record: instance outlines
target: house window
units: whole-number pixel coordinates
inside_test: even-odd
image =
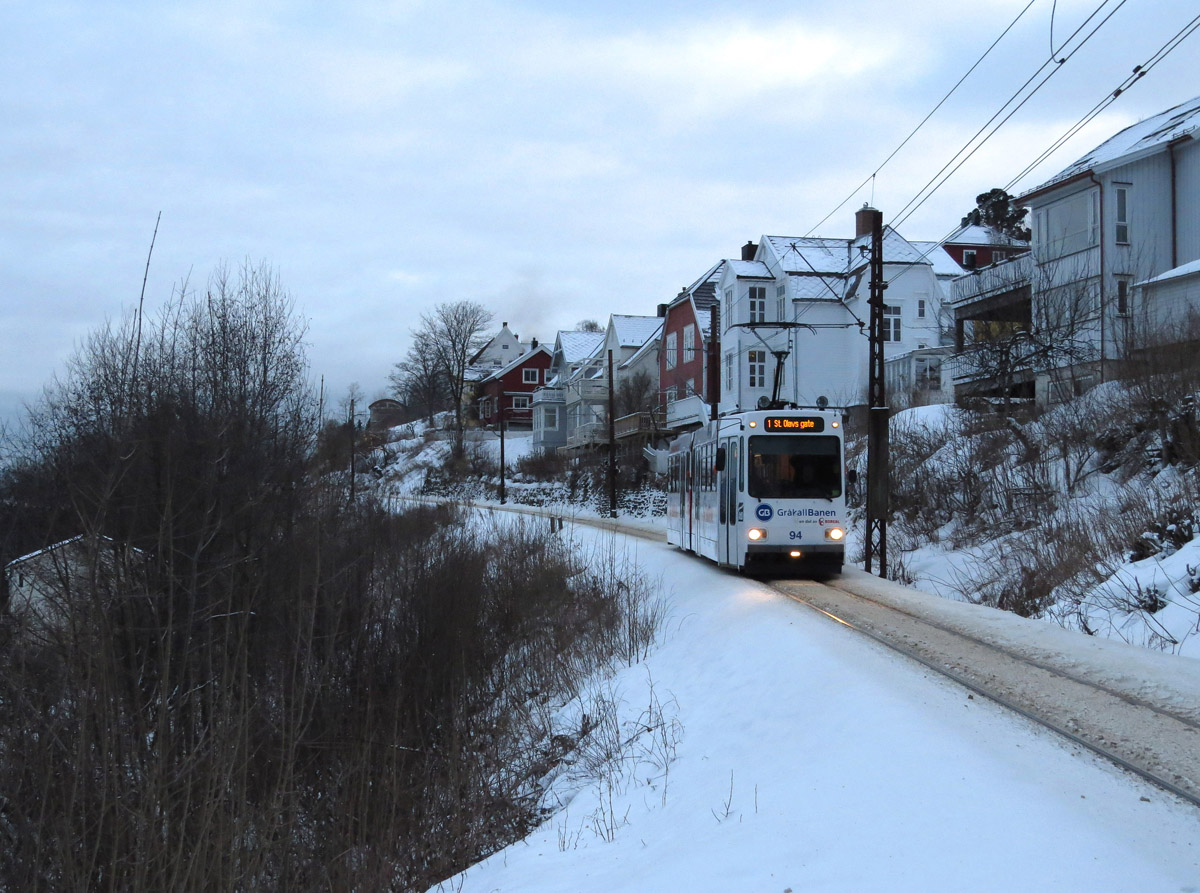
[[[537,384],[539,379],[538,369],[534,368],[533,369],[527,368],[522,370],[523,378],[523,383],[528,384],[532,383]]]
[[[675,402],[678,398],[678,390],[677,386],[671,386],[666,389],[666,398],[667,402]]]
[[[556,429],[558,424],[557,407],[544,407],[542,415],[543,424],[543,428],[550,429]]]
[[[926,318],[926,301],[922,299],[917,301],[917,316],[920,320]]]
[[[1115,190],[1115,240],[1117,244],[1130,244],[1130,226],[1129,211],[1130,187],[1126,185],[1116,185]]]
[[[1117,293],[1117,312],[1118,316],[1126,317],[1130,315],[1130,304],[1129,295],[1130,281],[1128,277],[1118,277],[1116,281]]]
[[[527,395],[514,395],[512,398],[512,409],[514,410],[527,411],[530,406],[530,397]]]
[[[666,338],[665,365],[666,369],[675,369],[677,358],[678,335],[675,331],[667,334]]]
[[[899,305],[884,305],[883,333],[883,340],[886,342],[899,342],[901,339],[901,309]]]
[[[1006,259],[1007,254],[1005,250],[994,250],[992,255],[992,259],[993,263],[1001,261]]]
[[[725,385],[726,389],[732,390],[734,386],[735,353],[730,352],[725,355]]]
[[[684,349],[683,358],[683,362],[689,362],[695,358],[695,325],[690,323],[684,326],[683,335],[683,343]]]
[[[766,322],[766,288],[759,286],[753,286],[748,289],[749,297],[749,322],[754,323]]]
[[[686,395],[692,395],[696,393],[695,386],[695,382],[694,378],[689,378],[685,384],[685,391]]]
[[[766,351],[762,350],[750,350],[748,353],[748,371],[749,373],[748,384],[750,388],[760,388],[765,387]]]
[[[977,253],[975,249],[964,249],[963,254],[963,267],[972,268],[976,266],[976,261]]]
[[[1044,262],[1086,249],[1097,245],[1099,234],[1099,190],[1093,189],[1063,199],[1037,211],[1034,218],[1035,242],[1039,262]]]
[[[777,318],[781,321],[786,321],[786,282],[777,285],[776,290]]]
[[[941,389],[941,367],[940,360],[932,358],[927,361],[923,359],[917,359],[915,373],[915,384],[918,389],[934,391]]]
[[[724,292],[724,305],[723,318],[725,322],[725,327],[727,328],[732,319],[733,293],[733,288],[727,288]]]
[[[504,344],[502,345],[501,346],[502,350],[506,350],[510,349],[508,344]]]

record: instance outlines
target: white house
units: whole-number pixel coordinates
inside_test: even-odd
[[[849,407],[865,404],[868,368],[870,209],[864,208],[856,216],[856,237],[846,239],[763,236],[758,244],[745,246],[741,260],[728,260],[719,285],[722,369],[720,410],[724,412],[748,409],[771,396],[777,371],[780,376],[780,400],[813,407],[822,396],[833,406]],[[885,226],[883,246],[886,289],[884,319],[885,356],[889,358],[940,346],[948,336],[942,318],[942,293],[931,260],[891,228]]]
[[[1064,310],[1078,313],[1071,296],[1085,293],[1091,302],[1083,327],[1092,349],[1092,363],[1073,370],[1068,382],[1075,393],[1112,374],[1111,365],[1129,354],[1155,328],[1165,326],[1195,308],[1189,265],[1200,259],[1200,145],[1196,138],[1200,122],[1199,96],[1121,131],[1043,184],[1019,197],[1031,210],[1034,267],[1032,271],[1033,325],[1062,317]],[[1062,395],[1064,380],[1053,368],[1039,377],[1039,391],[1051,398]]]

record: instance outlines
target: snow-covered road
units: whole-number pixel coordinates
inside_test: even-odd
[[[672,608],[660,648],[643,664],[617,673],[612,682],[631,721],[644,709],[651,688],[682,730],[667,770],[634,761],[619,784],[599,784],[568,792],[568,803],[530,836],[445,884],[446,890],[499,891],[687,890],[691,891],[932,890],[1200,891],[1200,812],[898,655],[818,615],[780,593],[645,539],[617,537],[651,574],[663,576]],[[1198,662],[1075,637],[1091,663],[1107,667],[1108,677],[1137,676],[1156,688],[1157,656],[1173,662],[1185,682],[1166,697],[1186,697]],[[1044,640],[1040,631],[1022,630],[1015,634],[1074,659],[1068,643]],[[982,617],[982,626],[997,630],[1017,618]],[[582,541],[595,542],[613,534],[575,528]]]

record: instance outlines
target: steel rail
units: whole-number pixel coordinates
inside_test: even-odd
[[[898,653],[1040,726],[1061,736],[1117,766],[1195,806],[1200,808],[1200,795],[1195,794],[1152,772],[1131,762],[1118,754],[1063,727],[1054,721],[1030,711],[998,693],[990,690],[946,666],[939,665],[907,647],[851,621],[842,618],[797,594],[768,582],[770,588],[790,599]],[[1133,706],[1151,711],[1199,731],[1200,727],[1190,721],[1152,705],[1064,672],[998,646],[893,607],[841,589],[836,589],[842,594],[868,602],[984,648],[1001,653],[1015,661],[1032,665],[1059,677],[1120,699]]]

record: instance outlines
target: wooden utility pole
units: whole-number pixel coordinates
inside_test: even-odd
[[[886,539],[889,491],[888,455],[889,451],[888,410],[886,403],[884,349],[884,270],[882,213],[874,209],[867,209],[870,215],[871,235],[869,318],[869,395],[867,461],[867,524],[865,548],[865,569],[870,574],[873,570],[873,559],[878,556],[879,576],[886,577]]]
[[[354,503],[356,496],[356,485],[355,481],[356,475],[355,449],[356,445],[355,416],[355,400],[352,396],[349,403],[349,432],[350,454],[350,475],[349,502]]]
[[[609,459],[608,465],[610,518],[617,518],[615,431],[615,401],[613,363],[613,352],[610,348],[607,354],[608,358],[608,435]]]
[[[503,395],[502,393],[498,401],[500,441],[500,473],[499,500],[501,504],[506,504],[506,494],[505,475],[506,471],[505,458],[505,426],[504,422],[505,408],[503,405]]]

